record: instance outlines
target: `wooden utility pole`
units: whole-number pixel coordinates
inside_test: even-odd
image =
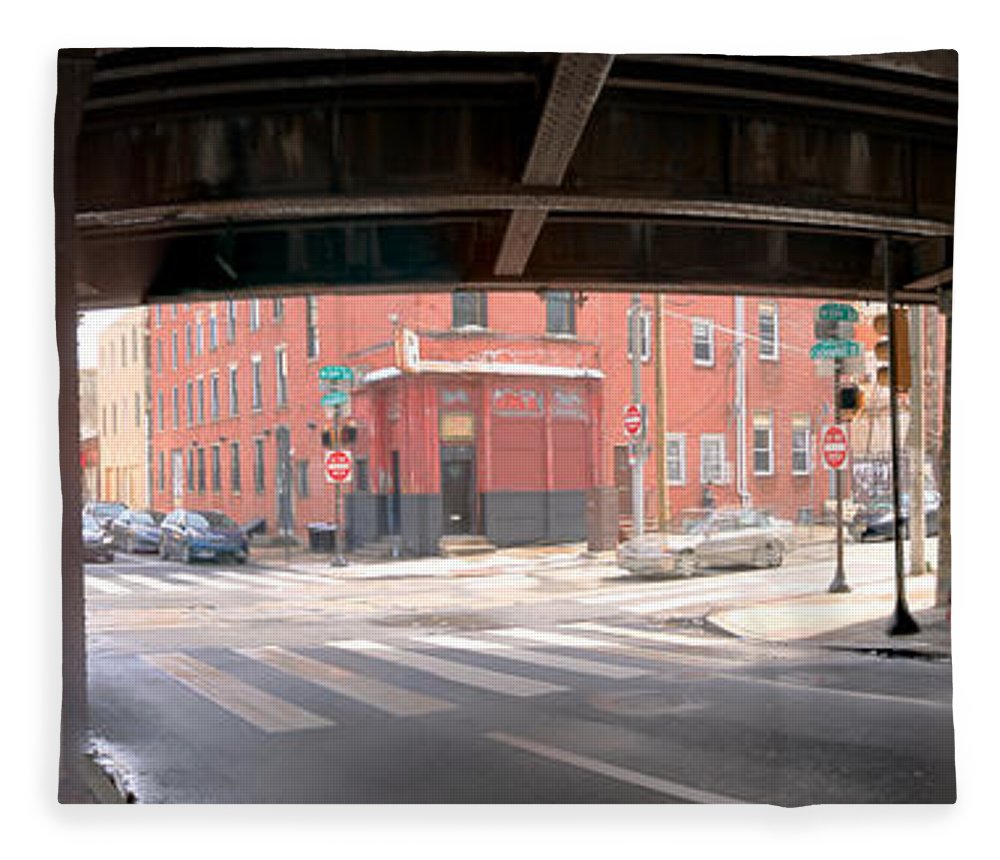
[[[666,532],[671,515],[668,486],[666,395],[666,357],[664,351],[665,339],[663,333],[663,305],[664,297],[662,293],[657,293],[655,297],[655,313],[654,317],[656,365],[655,370],[656,404],[656,420],[657,434],[655,439],[657,462],[658,532]]]

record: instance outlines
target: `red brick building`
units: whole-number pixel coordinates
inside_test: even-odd
[[[319,369],[326,364],[347,365],[356,373],[348,410],[341,422],[351,430],[356,473],[345,503],[349,541],[353,546],[386,534],[399,534],[405,550],[429,554],[443,534],[481,533],[498,544],[582,539],[585,534],[585,502],[588,488],[618,485],[627,506],[629,480],[621,415],[632,394],[627,326],[629,295],[550,293],[543,297],[521,294],[450,294],[268,299],[155,307],[150,322],[155,506],[223,509],[240,522],[264,518],[271,533],[288,528],[304,539],[308,523],[333,520],[333,492],[322,476],[323,431],[332,421],[320,403]],[[827,494],[825,475],[813,474],[815,432],[833,395],[828,380],[817,380],[809,356],[814,302],[743,300],[743,359],[740,371],[735,298],[667,296],[663,304],[666,436],[653,423],[656,383],[653,326],[654,297],[646,296],[641,344],[643,396],[651,411],[650,443],[664,439],[671,512],[702,505],[706,485],[718,504],[738,503],[741,491],[749,501],[787,516],[820,509]],[[655,515],[656,471],[652,457],[645,473],[649,515]],[[740,375],[746,381],[743,409],[735,398]]]

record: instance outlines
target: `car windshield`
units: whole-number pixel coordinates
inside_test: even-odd
[[[125,506],[117,503],[95,503],[92,508],[92,514],[99,517],[108,516],[117,516],[125,510]]]
[[[710,530],[715,522],[715,519],[711,514],[703,517],[688,520],[684,522],[683,529],[684,533],[689,534],[704,534]]]
[[[95,531],[101,529],[94,517],[85,514],[83,517],[83,529],[86,531]]]
[[[149,511],[148,514],[156,525],[160,525],[164,519],[166,515],[165,513],[158,511]]]
[[[223,513],[211,511],[200,511],[202,512],[192,513],[189,517],[189,523],[201,528],[226,529],[234,529],[238,527],[233,520]]]
[[[132,522],[139,525],[151,526],[155,526],[156,523],[151,515],[145,512],[137,512],[132,514]]]

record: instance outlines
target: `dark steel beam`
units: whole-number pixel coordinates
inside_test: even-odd
[[[522,179],[522,184],[529,186],[560,186],[610,70],[613,58],[608,55],[568,54],[560,58]],[[536,209],[531,212],[513,212],[493,270],[499,275],[518,275],[524,270],[547,213],[542,209]]]

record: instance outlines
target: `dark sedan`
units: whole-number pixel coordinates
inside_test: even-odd
[[[893,502],[891,497],[878,497],[857,513],[850,525],[849,530],[852,537],[855,541],[874,540],[891,540],[895,534]],[[925,497],[925,529],[928,537],[937,535],[939,514],[940,498],[936,492],[930,492]],[[909,517],[909,495],[903,494],[900,500],[900,509],[903,540],[910,538]]]
[[[89,502],[84,506],[83,514],[92,517],[104,531],[108,531],[113,521],[119,517],[127,508],[126,504],[119,502]]]
[[[114,557],[110,542],[110,538],[104,531],[97,520],[92,516],[84,514],[82,518],[82,533],[83,559],[85,563],[103,562],[107,563],[113,561]]]
[[[176,558],[189,562],[198,559],[217,559],[228,556],[240,563],[246,562],[249,552],[248,540],[243,530],[227,515],[216,511],[188,511],[179,509],[168,514],[161,524],[159,552],[163,559]]]
[[[155,511],[144,511],[126,510],[111,524],[110,533],[114,546],[128,553],[145,552],[157,552],[160,544],[160,524],[166,515]]]

